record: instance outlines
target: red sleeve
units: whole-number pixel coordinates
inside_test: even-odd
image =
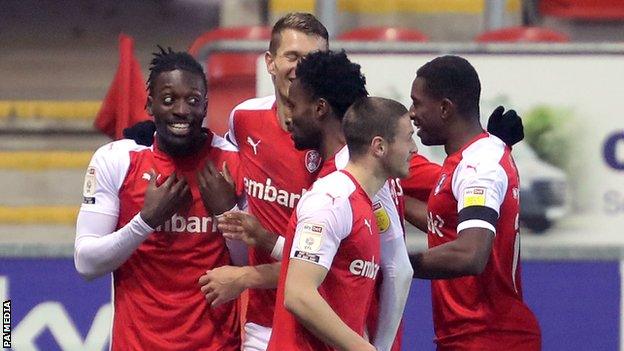
[[[427,201],[431,191],[435,186],[438,178],[440,174],[441,166],[430,161],[423,156],[419,155],[415,155],[410,162],[409,176],[401,180],[401,184],[404,194],[422,201]]]

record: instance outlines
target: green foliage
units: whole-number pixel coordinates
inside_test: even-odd
[[[573,157],[572,147],[574,142],[574,136],[577,135],[573,130],[575,126],[574,120],[574,116],[569,110],[547,106],[537,106],[531,110],[523,117],[523,121],[525,134],[525,140],[542,160],[563,169],[569,169],[570,165],[571,157]]]

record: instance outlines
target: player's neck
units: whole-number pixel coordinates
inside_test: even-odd
[[[371,201],[386,181],[388,177],[387,175],[380,171],[379,167],[378,167],[364,157],[355,160],[351,159],[346,166],[344,170],[351,174],[367,194]]]
[[[281,128],[285,131],[287,131],[286,119],[287,119],[288,114],[288,110],[281,95],[276,91],[275,95],[276,97],[276,106],[277,112],[278,122]]]
[[[483,129],[478,119],[474,119],[466,120],[460,119],[449,129],[449,133],[445,148],[447,155],[451,155],[455,153],[479,134],[483,133]]]
[[[326,160],[331,158],[343,148],[346,144],[344,134],[342,131],[341,123],[337,119],[331,118],[331,121],[328,121],[323,131],[323,138],[319,152],[321,153],[322,157]]]

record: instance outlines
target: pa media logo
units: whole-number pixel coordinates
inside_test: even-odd
[[[3,301],[2,324],[2,347],[5,349],[11,348],[11,300]]]

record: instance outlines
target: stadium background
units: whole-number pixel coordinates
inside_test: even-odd
[[[0,176],[0,299],[12,301],[13,348],[17,350],[97,350],[105,348],[110,322],[110,280],[107,276],[86,284],[74,270],[72,258],[75,219],[86,165],[94,149],[110,139],[93,127],[93,121],[119,67],[118,36],[123,32],[134,38],[134,53],[144,74],[155,43],[181,49],[193,47],[202,59],[214,58],[210,71],[212,124],[222,132],[224,113],[239,99],[268,91],[263,67],[256,68],[257,50],[267,46],[265,40],[219,46],[211,42],[196,42],[203,34],[221,28],[270,25],[283,14],[294,10],[316,12],[335,37],[364,26],[398,27],[419,31],[410,38],[421,42],[398,43],[390,41],[398,31],[385,32],[386,38],[368,43],[341,42],[363,64],[372,93],[404,100],[417,64],[437,53],[454,52],[471,57],[482,77],[484,85],[484,114],[500,102],[519,109],[528,128],[526,141],[514,151],[529,155],[523,181],[528,183],[522,198],[533,205],[524,208],[523,251],[523,280],[526,300],[536,313],[542,327],[545,350],[624,350],[622,261],[624,257],[624,192],[621,179],[624,168],[624,135],[620,113],[624,109],[621,89],[624,73],[624,6],[620,0],[515,1],[511,0],[298,1],[188,0],[115,2],[111,1],[3,1],[0,13]],[[415,279],[406,311],[405,350],[433,350],[429,283]],[[477,43],[477,37],[487,31],[524,25],[550,29],[556,32],[520,31],[521,42],[504,45]],[[215,55],[233,49],[253,52],[247,59],[238,51],[239,64],[219,67]],[[411,250],[424,248],[424,235],[411,229],[407,239]],[[385,77],[375,77],[367,65],[381,67]],[[422,150],[439,161],[439,150]],[[556,40],[568,43],[537,43],[532,40]],[[260,28],[241,32],[256,35]],[[221,31],[216,40],[229,38]]]

